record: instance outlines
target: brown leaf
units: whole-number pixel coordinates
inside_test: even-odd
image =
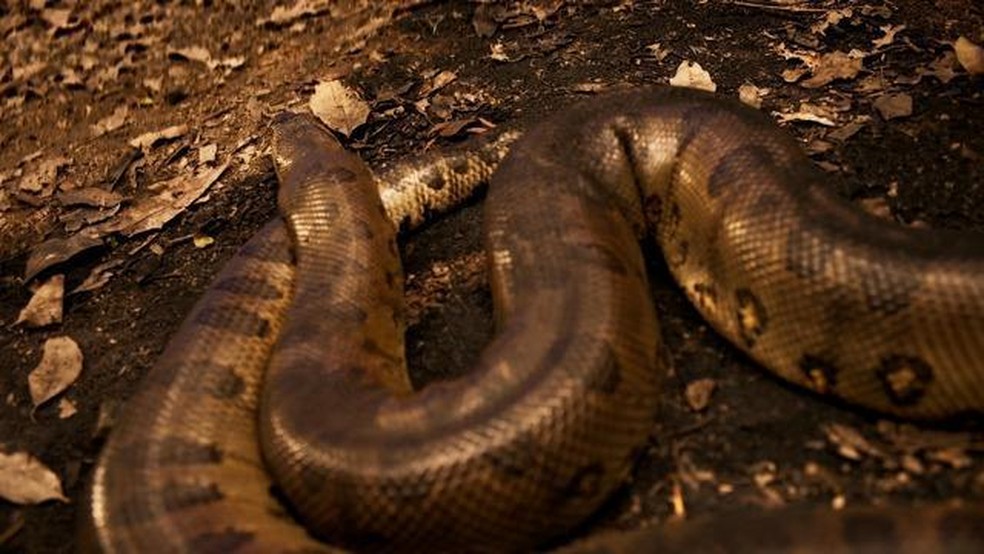
[[[49,500],[57,500],[68,503],[68,499],[64,496],[60,480],[57,475],[35,458],[24,452],[17,452],[10,454],[0,452],[0,496],[11,502],[18,504],[36,504]]]
[[[715,92],[716,90],[716,85],[711,78],[710,74],[697,63],[685,60],[678,66],[675,74],[669,81],[670,86],[693,88]]]
[[[838,79],[852,79],[861,71],[863,64],[863,58],[839,51],[823,54],[819,60],[817,66],[813,68],[813,76],[800,84],[807,88],[818,88]]]
[[[160,228],[200,197],[218,180],[228,167],[227,163],[217,168],[201,172],[190,177],[180,176],[152,185],[157,195],[141,199],[126,208],[118,217],[97,226],[96,231],[101,235],[119,231],[127,236],[131,236]]]
[[[82,370],[83,360],[83,355],[76,342],[66,335],[49,339],[44,343],[42,358],[38,365],[31,372],[28,377],[29,389],[34,409],[66,390],[79,376]]]
[[[309,102],[310,108],[315,115],[330,128],[348,137],[354,129],[365,123],[370,112],[368,104],[355,92],[337,80],[319,82]]]
[[[91,126],[92,135],[97,137],[120,128],[126,123],[129,113],[129,108],[125,104],[116,108],[112,114],[101,119],[95,124]]]
[[[961,35],[954,44],[954,49],[958,61],[969,74],[976,75],[984,74],[984,49]]]
[[[34,328],[41,327],[61,322],[63,314],[64,284],[64,277],[61,273],[53,276],[36,288],[32,297],[25,308],[21,311],[15,323],[19,324],[23,323],[28,327]]]
[[[895,118],[911,116],[913,107],[913,101],[910,95],[903,93],[897,94],[885,94],[880,96],[873,102],[873,106],[885,120],[895,119]]]
[[[145,133],[138,136],[130,141],[131,146],[145,151],[161,142],[173,140],[186,134],[189,131],[187,125],[176,125],[161,130]]]
[[[82,252],[103,245],[102,238],[89,232],[81,232],[64,239],[50,239],[37,246],[32,250],[25,267],[25,281],[29,281],[39,273],[57,264],[62,263]]]

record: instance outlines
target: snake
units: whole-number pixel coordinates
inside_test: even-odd
[[[550,543],[585,521],[627,477],[658,415],[657,397],[667,369],[640,240],[653,237],[680,288],[714,329],[766,369],[817,394],[897,417],[926,421],[978,416],[984,404],[984,241],[970,233],[904,227],[872,217],[838,196],[795,141],[759,111],[716,95],[688,89],[655,87],[610,93],[564,109],[517,138],[510,132],[470,150],[423,156],[376,177],[308,114],[282,114],[274,120],[271,151],[279,183],[280,216],[257,233],[222,270],[169,343],[113,429],[94,472],[79,541],[86,549],[109,552],[524,551]],[[495,311],[496,334],[473,368],[461,377],[413,391],[406,376],[403,348],[402,271],[395,236],[460,203],[490,174],[482,225]],[[577,551],[802,551],[873,547],[873,551],[981,551],[983,508],[972,505],[902,509],[874,508],[827,512],[753,514],[599,537],[572,546]]]

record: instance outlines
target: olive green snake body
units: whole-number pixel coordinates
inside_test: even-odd
[[[526,550],[561,535],[590,515],[624,479],[653,424],[663,368],[658,328],[638,240],[652,232],[681,288],[715,329],[769,370],[794,383],[896,416],[933,419],[976,413],[984,406],[984,246],[971,235],[903,228],[875,220],[836,198],[794,142],[757,112],[704,93],[668,88],[614,94],[567,109],[533,129],[514,145],[491,179],[483,222],[496,310],[497,335],[469,375],[411,394],[403,362],[401,274],[393,224],[418,225],[428,212],[448,209],[499,162],[511,137],[480,151],[416,166],[375,183],[365,166],[305,116],[283,116],[275,123],[273,145],[284,218],[268,225],[229,263],[174,337],[110,437],[94,476],[84,541],[102,551],[303,552],[343,547],[395,550]],[[867,546],[891,552],[930,546],[959,551],[983,547],[980,508],[933,508],[917,511],[872,510],[800,517],[768,514],[750,528],[762,531],[789,524],[766,545],[742,535],[741,517],[721,527],[719,544],[703,526],[602,537],[579,546],[585,550],[695,549],[807,551]]]

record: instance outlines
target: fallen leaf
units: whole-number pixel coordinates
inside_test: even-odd
[[[354,129],[365,123],[370,112],[369,106],[358,94],[347,87],[339,80],[319,82],[309,102],[310,108],[315,115],[330,128],[348,137]]]
[[[984,74],[984,49],[961,35],[954,44],[954,50],[958,61],[968,73],[975,75]]]
[[[99,208],[114,207],[122,202],[123,197],[117,193],[96,187],[85,187],[87,188],[76,189],[60,192],[57,196],[58,200],[62,205],[67,207],[80,205]]]
[[[800,84],[807,88],[817,88],[839,79],[852,79],[859,73],[863,65],[863,59],[859,54],[836,51],[822,55],[816,67],[812,69],[813,76]]]
[[[698,412],[704,411],[710,405],[710,400],[717,385],[713,379],[705,378],[701,378],[687,384],[685,391],[685,397],[689,406],[693,411]]]
[[[63,274],[56,274],[37,287],[28,303],[20,313],[15,323],[19,324],[23,323],[28,327],[34,328],[41,327],[61,322],[63,314],[64,284],[64,278]]]
[[[896,94],[885,94],[880,96],[874,100],[873,106],[885,120],[889,120],[901,117],[911,116],[913,107],[913,101],[910,95],[902,93]]]
[[[31,398],[35,409],[67,389],[79,376],[82,370],[83,360],[83,355],[76,342],[66,335],[49,339],[44,343],[42,358],[38,365],[32,370],[28,377],[28,381]]]
[[[199,163],[203,165],[210,164],[216,160],[217,146],[214,142],[203,146],[199,148]]]
[[[21,178],[19,185],[20,190],[36,193],[42,191],[46,187],[55,184],[60,171],[64,167],[73,163],[73,159],[63,156],[56,156],[42,160],[33,171],[24,174]]]
[[[184,48],[169,48],[167,54],[170,58],[174,59],[192,61],[198,62],[206,65],[211,69],[215,67],[216,62],[213,62],[212,57],[208,49],[201,46],[192,46]]]
[[[906,29],[906,25],[886,25],[879,28],[884,34],[881,38],[873,40],[872,43],[876,51],[877,50],[890,45],[895,42],[895,36],[901,31]]]
[[[230,164],[226,163],[219,167],[201,172],[190,177],[180,176],[156,183],[151,186],[158,194],[138,200],[121,212],[118,218],[99,224],[95,229],[99,236],[114,232],[121,232],[127,236],[131,236],[160,228],[204,194],[226,170]]]
[[[77,409],[74,403],[67,399],[63,398],[59,402],[58,406],[59,412],[59,419],[65,419],[69,418],[73,416],[77,413]]]
[[[128,106],[124,104],[118,107],[108,116],[101,119],[95,124],[91,126],[92,135],[97,137],[120,128],[126,123],[129,112]]]
[[[60,480],[57,475],[35,458],[24,452],[17,452],[10,454],[0,452],[0,497],[17,504],[36,504],[49,500],[58,500],[62,502],[70,502],[63,494]]]
[[[757,109],[761,107],[762,102],[762,98],[770,93],[770,89],[757,87],[747,83],[740,86],[738,90],[739,94],[739,100],[743,103]]]
[[[710,74],[697,63],[685,60],[678,66],[675,74],[669,81],[670,86],[692,88],[714,92],[716,91],[716,85],[712,80]]]
[[[290,7],[279,6],[275,7],[268,17],[258,19],[255,24],[258,26],[268,25],[273,26],[282,26],[291,23],[300,18],[317,15],[328,12],[332,3],[327,0],[299,0]]]
[[[123,260],[110,260],[93,268],[87,277],[81,284],[71,291],[71,294],[93,291],[105,285],[114,274],[111,270],[123,264]]]
[[[101,238],[89,232],[81,232],[64,239],[50,239],[37,246],[32,250],[25,267],[25,281],[29,281],[39,273],[57,264],[65,262],[80,253],[102,245],[103,243]]]
[[[150,132],[142,134],[131,140],[129,144],[135,148],[145,151],[160,142],[173,140],[182,136],[188,132],[188,126],[183,124],[173,126],[157,131]]]

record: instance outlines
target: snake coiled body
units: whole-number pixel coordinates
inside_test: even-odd
[[[404,196],[401,187],[384,188],[381,205],[366,170],[305,118],[289,118],[276,124],[274,147],[287,226],[275,221],[258,234],[226,268],[180,329],[109,440],[95,474],[88,530],[104,551],[304,551],[329,548],[311,538],[270,495],[264,457],[292,509],[326,542],[356,547],[525,549],[557,536],[587,517],[625,477],[652,424],[662,368],[657,324],[637,240],[647,232],[654,234],[679,285],[718,331],[771,371],[801,385],[885,412],[914,418],[944,418],[984,408],[984,245],[968,235],[900,228],[874,220],[834,197],[794,142],[753,110],[699,92],[658,89],[611,95],[563,112],[532,130],[514,147],[493,176],[486,204],[485,233],[499,334],[468,376],[410,395],[403,372],[399,270],[390,221],[413,223],[460,195],[455,180],[476,181],[501,152],[448,162],[432,197]],[[984,537],[958,532],[982,514],[971,509],[934,516],[976,546]],[[937,545],[939,526],[927,525],[918,537]],[[911,516],[884,512],[887,526]],[[659,535],[647,534],[636,546],[660,543]],[[804,530],[803,542],[827,538]],[[262,418],[256,420],[264,378]],[[891,548],[895,534],[878,543]]]

